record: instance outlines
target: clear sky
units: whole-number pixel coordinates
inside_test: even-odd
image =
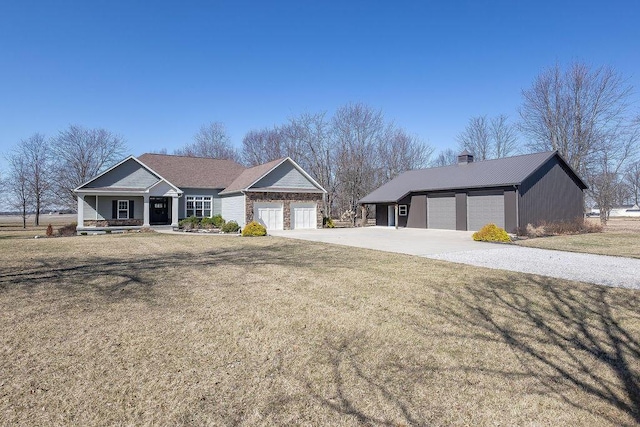
[[[288,117],[304,112],[332,111],[349,102],[362,102],[384,112],[386,117],[437,148],[455,147],[455,138],[472,115],[504,113],[516,120],[522,89],[530,86],[536,74],[558,62],[562,64],[575,60],[616,67],[638,91],[640,87],[640,2],[611,0],[465,1],[213,1],[59,1],[0,0],[0,155],[21,139],[39,131],[50,137],[71,124],[106,128],[125,137],[133,155],[161,148],[174,149],[190,141],[200,126],[211,121],[225,122],[233,143],[239,147],[246,131],[284,123]]]

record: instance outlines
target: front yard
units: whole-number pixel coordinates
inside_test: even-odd
[[[269,237],[252,239],[227,236],[160,235],[154,233],[47,239],[0,239],[0,419],[3,425],[293,425],[634,425],[640,422],[640,291],[616,289],[446,263],[416,257]]]
[[[607,225],[602,233],[556,236],[517,241],[519,245],[530,247],[596,254],[636,258],[640,258],[640,219],[630,218],[613,218],[608,221]],[[587,221],[600,221],[597,219],[591,218]]]

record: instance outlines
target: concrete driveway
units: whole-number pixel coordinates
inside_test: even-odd
[[[382,227],[351,228],[306,230],[287,230],[269,231],[270,235],[290,238],[336,244],[420,256],[438,255],[456,252],[462,252],[478,250],[489,250],[502,248],[504,246],[473,241],[471,236],[474,232],[444,230]]]
[[[477,266],[532,274],[610,286],[640,289],[640,259],[625,258],[520,247],[516,245],[504,245],[472,241],[471,236],[472,232],[444,230],[378,227],[367,227],[363,228],[272,231],[271,235],[297,239],[329,243],[412,255]]]

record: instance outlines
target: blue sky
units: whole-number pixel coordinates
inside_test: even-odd
[[[132,155],[166,147],[169,151],[191,141],[199,126],[213,120],[225,123],[234,144],[238,145],[247,131],[285,122],[287,118],[303,112],[332,111],[349,102],[361,102],[383,111],[385,116],[437,148],[455,147],[455,138],[472,115],[505,113],[515,120],[523,88],[528,88],[538,72],[555,64],[579,60],[595,65],[611,65],[628,78],[630,83],[640,89],[640,1],[423,1],[221,2],[51,1],[41,2],[0,0],[0,155],[21,139],[38,132],[51,136],[71,124],[106,128],[125,137]]]

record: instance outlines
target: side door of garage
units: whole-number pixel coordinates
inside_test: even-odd
[[[429,195],[427,198],[427,227],[434,229],[447,229],[456,230],[456,200],[454,194],[446,193],[448,194]]]
[[[493,223],[504,229],[505,222],[504,192],[500,190],[498,191],[485,191],[469,192],[467,199],[467,218],[468,230],[473,231],[479,230],[485,225],[489,223]]]
[[[271,203],[261,202],[259,203],[254,203],[254,220],[265,226],[267,230],[283,230],[283,203]]]

